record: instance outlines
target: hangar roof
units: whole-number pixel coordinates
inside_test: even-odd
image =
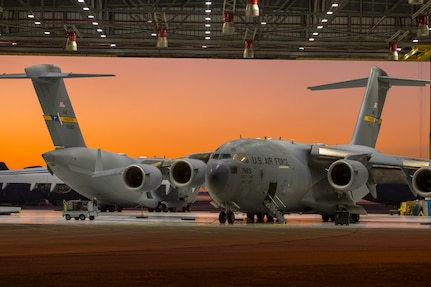
[[[387,59],[390,46],[398,49],[400,54],[407,53],[415,43],[430,44],[430,37],[417,38],[418,22],[427,24],[431,1],[418,5],[411,5],[408,0],[344,0],[259,0],[227,0],[223,1],[187,0],[161,0],[155,1],[131,0],[0,0],[0,54],[42,54],[57,55],[74,54],[131,57],[179,57],[202,58],[242,58],[246,42],[254,49],[254,58],[273,59]],[[66,51],[67,32],[76,32],[78,51]],[[249,2],[258,2],[260,16],[246,16],[246,7]],[[168,47],[156,47],[158,35],[163,36],[165,28]],[[223,27],[231,26],[229,12],[233,12],[234,33],[223,32]]]

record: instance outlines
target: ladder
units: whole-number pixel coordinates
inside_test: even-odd
[[[286,223],[286,219],[284,217],[282,212],[280,211],[279,210],[279,206],[275,201],[269,194],[268,197],[269,199],[264,200],[264,204],[266,208],[268,213],[272,216],[276,217],[279,224],[283,224]],[[277,196],[278,201],[284,206],[284,205],[278,197]]]

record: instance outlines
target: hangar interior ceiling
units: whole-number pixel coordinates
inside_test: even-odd
[[[399,61],[416,45],[431,45],[428,26],[428,15],[431,11],[431,1],[389,0],[358,1],[354,0],[283,0],[259,1],[255,0],[195,1],[164,0],[154,1],[132,0],[0,0],[0,54],[65,55],[69,54],[131,57],[243,58],[248,57],[263,59],[379,59],[394,59],[395,50],[399,55]],[[76,36],[77,51],[70,47]],[[418,27],[422,34],[418,36]],[[70,46],[66,50],[66,41]]]

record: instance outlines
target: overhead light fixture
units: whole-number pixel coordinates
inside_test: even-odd
[[[45,31],[44,34],[46,35],[50,35],[51,34],[50,31]]]
[[[223,18],[224,20],[222,28],[222,33],[225,34],[234,34],[235,30],[234,21],[234,12],[232,11],[225,11],[223,14],[224,17]]]
[[[28,18],[32,19],[35,18],[34,14],[28,14]]]
[[[413,5],[421,5],[425,2],[422,0],[408,0],[408,4]]]
[[[398,49],[397,42],[389,42],[389,47],[388,60],[395,61],[399,60],[398,59]]]
[[[67,31],[67,35],[66,48],[65,46],[66,51],[77,51],[77,45],[76,38],[77,40],[76,33],[76,32],[72,30],[68,30],[70,31]]]
[[[245,46],[243,54],[243,58],[254,58],[253,40],[245,40]]]
[[[259,13],[258,0],[247,0],[247,2],[245,12],[245,16],[256,17],[260,16],[259,15]]]
[[[421,14],[419,15],[418,16],[418,24],[417,33],[417,37],[428,37],[429,35],[429,27],[428,25],[429,19],[428,15]]]
[[[167,29],[165,28],[159,28],[158,31],[158,36],[156,44],[157,49],[158,48],[167,48],[168,46],[167,33]]]

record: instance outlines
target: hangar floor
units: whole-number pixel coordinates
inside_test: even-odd
[[[287,215],[288,224],[247,224],[239,219],[232,225],[220,225],[217,221],[217,213],[206,212],[154,214],[146,213],[147,218],[136,218],[140,211],[128,211],[101,215],[93,221],[65,221],[59,211],[43,210],[24,210],[19,214],[0,217],[0,284],[6,286],[142,286],[328,286],[383,286],[429,284],[431,267],[431,217],[405,217],[376,214],[361,217],[361,223],[335,227],[332,223],[322,223],[318,215]]]

